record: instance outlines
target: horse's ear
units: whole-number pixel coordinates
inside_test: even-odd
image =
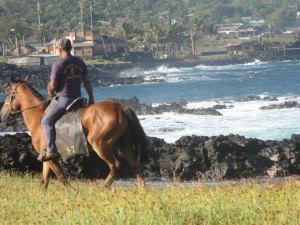
[[[10,76],[10,79],[11,83],[16,83],[18,81],[12,76]]]
[[[23,80],[23,81],[27,82],[29,78],[29,75],[24,75]]]

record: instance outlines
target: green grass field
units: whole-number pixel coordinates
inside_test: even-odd
[[[1,173],[0,178],[0,210],[1,224],[118,224],[122,225],[127,224],[175,224],[284,224],[300,224],[300,181],[295,179],[280,182],[259,184],[256,182],[238,183],[219,186],[209,186],[204,183],[187,187],[168,185],[161,187],[151,187],[151,184],[143,190],[138,190],[134,185],[130,186],[115,185],[110,189],[101,189],[101,182],[71,181],[71,185],[77,190],[70,188],[65,189],[57,180],[51,180],[48,190],[44,192],[40,189],[38,176],[24,176]]]

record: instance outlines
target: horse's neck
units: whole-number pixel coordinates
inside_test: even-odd
[[[43,104],[42,101],[35,96],[27,96],[27,99],[26,96],[22,104],[21,110],[23,110],[22,114],[23,116],[24,121],[29,131],[32,133],[40,126],[40,122],[41,118],[42,117],[44,112],[43,108]]]
[[[46,146],[46,141],[45,139],[43,130],[40,122],[44,111],[42,108],[43,107],[37,107],[35,108],[34,108],[23,111],[23,118],[26,125],[31,135],[32,143],[34,147],[37,151],[39,151],[43,150]]]
[[[43,110],[41,107],[37,107],[35,108],[34,108],[23,111],[23,116],[24,122],[26,125],[28,129],[31,133],[35,130],[41,125],[40,122],[41,119],[44,111]]]

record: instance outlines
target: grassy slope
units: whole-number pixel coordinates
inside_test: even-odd
[[[72,181],[71,183],[78,190],[63,189],[57,181],[51,181],[48,192],[42,192],[38,186],[39,179],[35,177],[0,174],[0,210],[1,224],[123,224],[240,224],[300,224],[300,180],[291,180],[274,184],[260,184],[252,182],[246,184],[228,185],[220,187],[209,187],[203,184],[192,187],[179,187],[169,186],[158,188],[149,187],[142,191],[137,190],[134,186],[115,186],[110,189],[104,189],[96,182]]]

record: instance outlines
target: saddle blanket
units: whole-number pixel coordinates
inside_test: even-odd
[[[62,158],[64,162],[68,162],[70,159],[74,158],[79,155],[84,155],[88,157],[89,153],[86,137],[83,131],[81,120],[82,116],[82,109],[77,109],[79,110],[73,111],[63,115],[55,124],[56,134],[56,143],[57,149]]]

